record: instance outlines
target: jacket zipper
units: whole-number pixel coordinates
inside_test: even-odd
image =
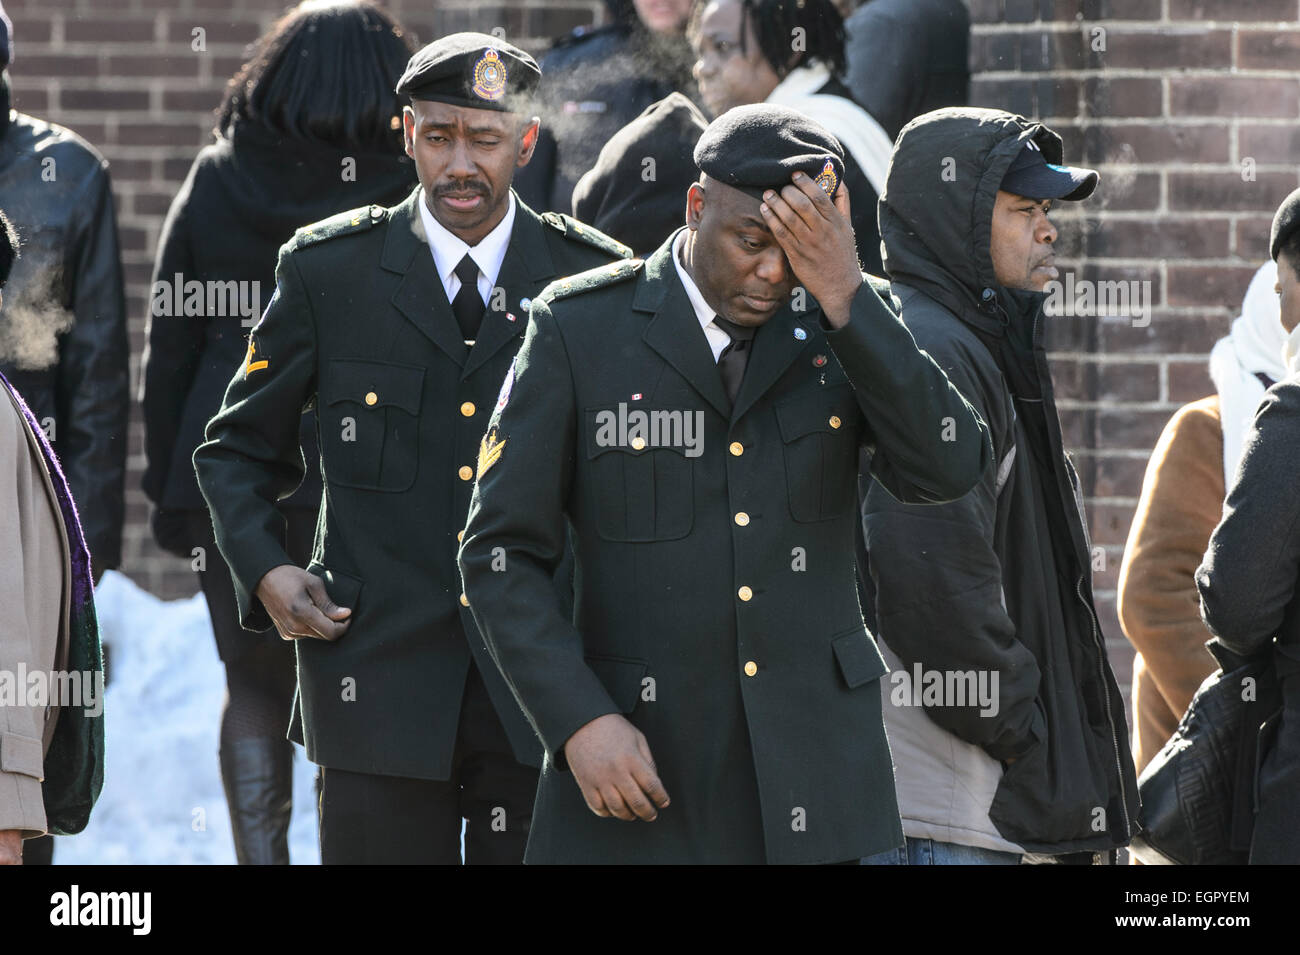
[[[1126,840],[1132,839],[1132,829],[1127,800],[1127,792],[1110,697],[1110,684],[1106,677],[1106,653],[1094,612],[1083,593],[1084,577],[1081,573],[1076,583],[1076,594],[1087,612],[1095,646],[1098,650],[1097,667],[1104,699],[1106,716],[1111,733],[1112,750],[1115,763]],[[995,297],[991,296],[985,300],[991,304],[990,310],[999,313],[1004,325],[1010,324],[1010,318]],[[1037,331],[1042,310],[1035,310],[1031,335],[1031,344],[1037,342]],[[1076,501],[1076,512],[1079,508],[1081,501]],[[1087,532],[1084,524],[1085,537]]]

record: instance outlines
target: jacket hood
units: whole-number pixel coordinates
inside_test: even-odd
[[[343,208],[355,208],[375,203],[390,205],[398,202],[418,182],[413,162],[399,150],[381,152],[345,149],[286,137],[258,123],[239,120],[209,148],[215,152],[213,168],[229,200],[254,232],[282,241],[303,225],[340,212],[340,191],[346,189],[352,197]],[[355,174],[348,180],[342,179],[342,173],[351,166]]]
[[[1006,111],[953,106],[924,114],[903,127],[894,149],[878,211],[886,273],[891,280],[919,289],[964,320],[994,332],[999,327],[994,302],[1013,315],[1044,295],[1001,288],[995,277],[990,248],[992,215],[997,192],[1003,177],[1026,141],[1033,139],[1049,163],[1060,164],[1064,158],[1061,137],[1043,125]]]

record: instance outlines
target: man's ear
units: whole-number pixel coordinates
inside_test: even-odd
[[[404,149],[406,154],[413,159],[413,142],[414,136],[415,116],[412,107],[408,105],[403,107],[402,119],[403,123],[404,143]]]
[[[520,137],[519,152],[517,160],[517,167],[522,168],[528,164],[536,148],[540,131],[540,119],[536,115],[529,119],[526,127]]]
[[[687,195],[686,210],[686,224],[693,231],[698,230],[705,205],[705,186],[703,182],[696,182],[689,187]]]

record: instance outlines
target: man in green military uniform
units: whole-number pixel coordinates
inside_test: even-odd
[[[372,206],[301,229],[280,252],[276,294],[249,340],[248,353],[193,459],[221,549],[233,569],[242,623],[251,630],[274,625],[298,646],[298,693],[289,734],[322,769],[321,840],[323,862],[459,862],[461,818],[467,819],[466,860],[515,863],[523,857],[541,749],[488,655],[461,596],[454,554],[471,493],[475,454],[496,394],[523,336],[530,299],[552,280],[625,257],[627,248],[565,216],[537,216],[509,189],[514,171],[529,162],[539,122],[522,111],[539,74],[531,56],[483,34],[455,34],[418,51],[396,89],[412,97],[404,113],[406,151],[416,163],[421,187],[394,209]],[[312,404],[317,408],[324,492],[311,564],[303,570],[288,560],[275,502],[295,489],[303,474],[297,419]]]
[[[828,131],[789,109],[749,105],[727,112],[706,130],[693,155],[702,175],[687,195],[687,224],[647,259],[623,262],[554,283],[533,302],[527,335],[485,435],[460,560],[467,596],[488,646],[547,749],[526,860],[533,862],[838,862],[903,843],[878,695],[885,665],[862,621],[853,575],[859,449],[870,448],[873,477],[899,498],[916,502],[953,500],[975,484],[990,456],[985,425],[898,319],[883,281],[859,272],[839,147]],[[576,566],[575,615],[565,615],[549,584],[571,528]]]

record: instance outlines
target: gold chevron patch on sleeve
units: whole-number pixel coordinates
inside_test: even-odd
[[[505,438],[498,439],[496,428],[492,428],[484,437],[481,442],[478,457],[476,479],[481,479],[484,475],[501,457],[506,440]]]
[[[256,361],[252,360],[256,350],[255,343],[250,336],[248,350],[245,361],[244,374],[245,379],[250,372],[267,368],[269,365],[269,361],[264,359]]]

